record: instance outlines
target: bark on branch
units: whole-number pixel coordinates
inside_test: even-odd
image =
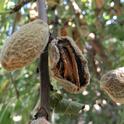
[[[37,118],[42,116],[46,117],[47,121],[48,120],[50,112],[49,107],[49,102],[50,104],[49,100],[50,84],[49,72],[48,63],[48,46],[47,46],[43,53],[42,55],[41,53],[40,60],[39,70],[40,72],[40,81],[41,79],[40,86],[40,98],[41,96],[40,100],[41,98],[40,103],[40,108],[36,116],[37,116]],[[41,19],[47,23],[47,16],[45,4],[45,0],[37,0],[37,4],[39,16],[40,20]]]

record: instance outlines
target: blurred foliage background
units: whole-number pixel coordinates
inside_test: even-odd
[[[87,58],[91,77],[90,85],[87,88],[82,94],[78,94],[76,95],[65,92],[54,79],[51,79],[51,83],[53,84],[55,90],[61,94],[63,98],[71,103],[72,100],[78,103],[84,104],[85,108],[77,114],[73,115],[66,113],[66,109],[62,112],[56,113],[53,109],[51,120],[53,124],[124,124],[124,109],[123,105],[117,104],[111,101],[105,93],[100,89],[99,82],[100,77],[107,71],[124,65],[124,0],[48,0],[46,1],[48,12],[48,21],[50,30],[56,35],[60,36],[64,36],[68,35],[72,37]],[[27,124],[31,118],[32,112],[37,102],[39,95],[39,76],[37,72],[37,62],[33,62],[32,64],[27,67],[21,69],[14,72],[8,72],[0,66],[0,124]],[[0,48],[6,40],[12,33],[12,32],[17,30],[23,25],[37,18],[38,14],[35,0],[27,0],[27,4],[21,0],[0,0]]]

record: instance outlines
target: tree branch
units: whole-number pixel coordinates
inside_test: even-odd
[[[40,66],[39,64],[40,75],[41,83],[40,81],[41,86],[40,84],[41,90],[40,91],[41,97],[40,104],[41,108],[43,108],[41,112],[43,112],[44,113],[45,111],[45,115],[47,118],[48,120],[49,112],[49,103],[50,105],[49,99],[50,85],[49,71],[48,66],[48,46],[47,46],[44,53],[42,55],[41,53],[40,60]]]
[[[46,11],[45,0],[37,0],[37,6],[38,10],[39,18],[43,20],[47,23],[47,12]]]
[[[47,46],[42,54],[41,53],[40,60],[39,70],[40,72],[40,81],[41,79],[40,86],[40,97],[41,95],[40,102],[40,108],[36,116],[37,116],[36,118],[43,116],[46,117],[47,121],[48,120],[50,111],[49,107],[50,101],[49,103],[50,99],[49,101],[50,83],[49,71],[48,64],[48,44]],[[37,4],[39,16],[39,18],[43,20],[47,23],[47,15],[46,11],[45,2],[44,0],[37,0]]]

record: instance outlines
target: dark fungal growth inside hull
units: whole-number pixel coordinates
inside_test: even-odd
[[[86,65],[87,67],[87,64],[85,60],[83,61],[84,58],[80,55],[81,53],[76,51],[80,50],[75,48],[77,48],[73,47],[72,43],[66,38],[62,38],[64,39],[58,39],[58,41],[56,45],[59,51],[60,57],[60,58],[58,62],[54,68],[52,69],[55,76],[64,80],[66,80],[71,83],[77,87],[77,90],[80,90],[80,88],[86,86],[88,84],[89,80],[89,72],[85,72],[88,71],[88,66],[86,70],[85,67]]]
[[[84,70],[83,65],[79,57],[76,56],[77,66],[78,64],[78,71],[79,75],[80,79],[79,77],[80,81],[80,85],[82,86],[85,86],[87,83],[87,81]]]

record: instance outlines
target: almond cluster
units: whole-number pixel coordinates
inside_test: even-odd
[[[63,86],[65,90],[71,93],[78,93],[82,92],[89,83],[90,77],[88,68],[87,61],[81,51],[75,43],[72,38],[68,37],[59,37],[55,38],[49,42],[49,32],[48,25],[40,19],[36,19],[36,20],[27,24],[23,26],[17,31],[12,34],[5,42],[1,51],[0,60],[2,65],[6,70],[13,71],[26,66],[33,62],[36,59],[42,54],[44,50],[48,43],[49,43],[49,47],[50,61],[50,71],[53,77]]]

